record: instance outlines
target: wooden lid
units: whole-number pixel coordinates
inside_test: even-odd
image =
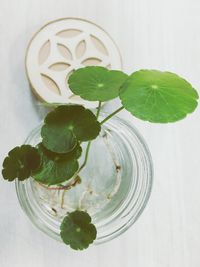
[[[82,19],[74,18],[64,18],[48,23],[37,32],[30,41],[26,54],[26,70],[29,81],[34,93],[43,101],[50,103],[75,103],[84,105],[89,108],[93,108],[97,106],[97,103],[83,100],[79,97],[74,95],[68,87],[67,81],[71,73],[75,70],[81,67],[93,65],[103,66],[112,69],[116,69],[120,70],[122,67],[122,63],[120,53],[116,45],[110,36],[101,28],[93,23]]]

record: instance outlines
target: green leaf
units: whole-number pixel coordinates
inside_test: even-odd
[[[58,184],[70,179],[77,171],[79,166],[77,159],[80,157],[82,150],[79,144],[70,152],[65,154],[60,154],[52,152],[48,150],[40,143],[38,146],[38,150],[40,154],[42,162],[40,169],[36,171],[33,175],[33,178],[37,181],[42,182],[40,183],[51,185]]]
[[[82,250],[87,248],[96,238],[96,236],[97,232],[95,227],[91,222],[91,218],[88,213],[81,211],[75,211],[71,213],[70,213],[64,218],[62,223],[60,227],[61,231],[60,235],[62,239],[65,244],[70,245],[71,248],[75,250]]]
[[[16,147],[9,152],[3,163],[3,167],[2,174],[5,180],[12,181],[17,178],[21,181],[25,180],[31,176],[32,172],[39,168],[40,164],[40,156],[36,148],[33,147],[29,145],[23,145],[20,147]]]
[[[45,147],[50,150],[57,153],[66,153],[74,149],[78,142],[79,141],[88,141],[96,138],[100,131],[100,125],[95,116],[90,110],[86,109],[82,106],[76,105],[64,105],[58,107],[47,115],[45,119],[45,123],[41,130],[41,134],[43,139],[42,142]]]
[[[161,123],[174,122],[184,118],[187,114],[193,112],[197,106],[198,94],[187,81],[177,75],[173,73],[167,72],[163,72],[155,70],[142,70],[134,73],[127,80],[122,87],[120,91],[120,98],[125,109],[129,111],[135,116],[143,120],[152,122]]]
[[[91,101],[106,101],[110,100],[119,96],[119,89],[124,82],[128,76],[124,73],[120,71],[114,70],[109,70],[103,67],[90,66],[88,67],[82,68],[75,71],[70,77],[68,81],[70,88],[74,94],[82,97],[83,99]]]

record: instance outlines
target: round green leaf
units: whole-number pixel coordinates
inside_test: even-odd
[[[96,138],[100,131],[100,125],[95,116],[90,110],[86,109],[82,106],[76,105],[64,105],[58,107],[47,115],[45,119],[45,123],[41,130],[41,134],[43,139],[42,142],[45,147],[50,150],[57,153],[66,153],[74,149],[78,142],[79,141],[88,141]]]
[[[91,218],[88,213],[81,211],[75,211],[71,213],[70,213],[64,218],[62,223],[60,227],[61,231],[60,235],[62,239],[65,244],[70,245],[71,248],[77,250],[82,250],[87,248],[96,238],[96,236],[97,232],[95,227],[91,222]]]
[[[120,71],[114,70],[109,70],[103,67],[90,66],[88,67],[82,68],[75,71],[70,77],[68,81],[70,88],[74,94],[82,97],[83,99],[91,101],[107,101],[115,98],[119,96],[119,89],[124,82],[128,76],[124,73]]]
[[[157,71],[158,70],[142,70],[134,73],[129,77],[122,87],[120,91],[120,97],[124,108],[131,112],[135,116],[143,120],[160,123],[174,122],[184,118],[187,114],[193,112],[197,105],[198,94],[188,82],[174,73]]]
[[[5,180],[12,181],[17,178],[21,181],[22,181],[30,177],[33,171],[34,171],[40,167],[40,156],[36,148],[33,147],[29,145],[23,145],[20,147],[16,147],[9,152],[3,163],[3,167],[2,174]]]
[[[70,152],[65,154],[60,154],[52,152],[48,150],[40,143],[38,146],[38,150],[40,154],[42,163],[40,169],[36,171],[33,175],[33,178],[37,181],[42,182],[40,183],[51,185],[58,184],[70,179],[77,171],[79,166],[77,159],[80,157],[82,150],[79,144]]]

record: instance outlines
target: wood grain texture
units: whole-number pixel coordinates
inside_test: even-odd
[[[153,156],[155,172],[154,185],[152,194],[149,204],[139,220],[132,228],[118,239],[97,247],[93,247],[81,253],[75,252],[49,238],[37,230],[24,215],[19,206],[13,184],[6,183],[0,178],[0,267],[60,267],[64,266],[83,267],[133,267],[200,267],[200,178],[199,157],[200,113],[199,108],[195,113],[184,120],[175,124],[163,125],[154,125],[134,119],[125,111],[121,115],[134,123],[146,139]],[[38,104],[29,89],[25,74],[24,63],[25,50],[29,40],[34,32],[42,25],[50,20],[62,17],[75,16],[91,20],[100,25],[111,34],[119,46],[122,53],[124,64],[124,70],[129,73],[140,68],[149,68],[174,71],[187,78],[200,91],[200,0],[195,0],[100,0],[0,0],[0,31],[1,35],[0,50],[0,71],[1,75],[0,104],[1,120],[0,120],[1,138],[0,163],[7,151],[17,144],[21,144],[31,129],[35,127],[44,115],[44,111]],[[113,108],[116,102],[106,108]]]

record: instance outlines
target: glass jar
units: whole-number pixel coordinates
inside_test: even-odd
[[[143,139],[136,129],[129,123],[117,117],[113,117],[102,125],[102,129],[100,135],[92,142],[86,167],[80,173],[81,183],[71,187],[69,190],[56,190],[52,187],[48,188],[40,184],[31,178],[21,182],[16,180],[16,191],[21,206],[32,222],[41,230],[50,236],[57,240],[61,240],[60,235],[60,224],[65,215],[69,212],[79,209],[87,211],[92,216],[92,221],[95,225],[97,229],[97,238],[94,243],[99,244],[115,238],[124,232],[139,218],[147,203],[151,193],[153,172],[152,161],[150,153]],[[26,144],[36,146],[41,140],[40,133],[41,125],[33,130],[26,140]],[[84,159],[85,149],[87,143],[83,143],[83,152],[80,161],[80,166]],[[105,118],[107,114],[102,114],[101,120]]]

